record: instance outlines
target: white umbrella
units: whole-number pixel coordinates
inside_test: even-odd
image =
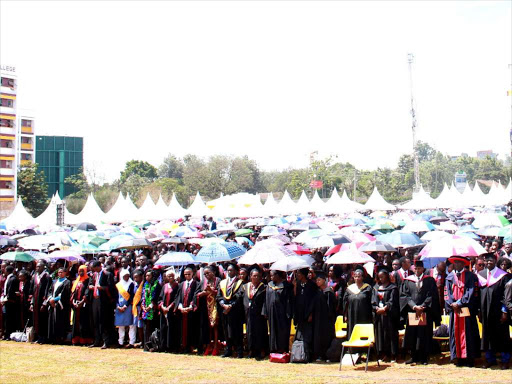
[[[353,249],[347,249],[349,250],[339,252],[335,254],[326,260],[326,264],[364,264],[368,262],[375,262],[375,260],[367,254]]]
[[[283,246],[273,245],[269,245],[258,243],[238,260],[238,264],[248,265],[257,264],[270,264],[275,262],[281,258],[286,257],[296,256],[295,252],[294,252]]]
[[[271,265],[270,269],[275,270],[287,272],[293,271],[304,268],[309,268],[315,260],[310,257],[291,256],[287,257],[283,257]]]
[[[444,231],[430,231],[432,232],[428,232],[421,237],[421,240],[425,241],[429,241],[438,240],[446,237],[450,237],[450,234]]]

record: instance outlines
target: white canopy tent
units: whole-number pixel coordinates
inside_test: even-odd
[[[385,210],[383,211],[390,210],[396,210],[395,206],[385,201],[383,197],[380,194],[377,189],[377,187],[374,187],[374,189],[371,195],[368,200],[364,206],[365,209],[370,210]]]
[[[81,212],[75,217],[75,224],[86,222],[97,224],[104,222],[106,218],[105,214],[98,205],[94,197],[91,193],[88,197],[85,205]]]
[[[28,213],[23,204],[21,198],[18,198],[18,201],[13,211],[7,218],[2,221],[8,229],[21,229],[25,228],[29,225],[34,223],[35,219]]]
[[[194,200],[190,207],[188,208],[187,212],[190,216],[195,218],[199,218],[205,215],[211,215],[211,211],[206,205],[200,195],[199,192],[197,192]]]
[[[175,194],[174,192],[165,213],[166,217],[170,219],[177,219],[185,216],[187,213],[186,209],[183,208],[178,201]]]
[[[282,198],[277,207],[276,215],[280,214],[281,215],[294,215],[298,213],[297,205],[292,199],[287,190],[285,190]]]

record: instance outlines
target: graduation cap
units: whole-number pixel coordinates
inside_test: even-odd
[[[467,257],[463,256],[460,256],[456,255],[448,258],[448,262],[453,264],[455,261],[459,261],[463,262],[465,266],[470,266],[470,261]]]
[[[326,280],[327,280],[327,277],[324,271],[318,270],[320,271],[315,271],[316,278],[320,278]]]
[[[494,253],[490,252],[482,255],[485,259],[485,260],[490,259],[492,259],[496,261],[496,257]]]
[[[414,266],[417,267],[419,267],[424,268],[424,264],[422,260],[417,260],[414,262]]]

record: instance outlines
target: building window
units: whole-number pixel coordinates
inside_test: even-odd
[[[0,142],[0,147],[5,148],[14,148],[13,141],[11,140],[5,140],[1,139]]]
[[[25,127],[32,127],[32,120],[30,120],[22,119],[21,121],[21,125]]]
[[[1,86],[10,87],[10,88],[14,88],[14,83],[15,85],[14,79],[3,77],[1,79]]]
[[[2,98],[1,100],[0,98],[0,106],[5,107],[13,108],[13,100],[7,99]]]
[[[4,119],[0,119],[0,126],[3,127],[7,127],[12,128],[13,126],[13,122],[12,120]]]

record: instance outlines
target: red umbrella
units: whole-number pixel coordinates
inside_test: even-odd
[[[339,244],[332,247],[325,253],[325,256],[329,256],[333,254],[335,254],[341,251],[344,251],[354,249],[354,247],[359,248],[362,244],[358,246],[357,243],[342,243],[344,244]]]
[[[300,245],[296,244],[291,244],[284,246],[298,255],[304,255],[313,253],[311,251],[311,250]]]

